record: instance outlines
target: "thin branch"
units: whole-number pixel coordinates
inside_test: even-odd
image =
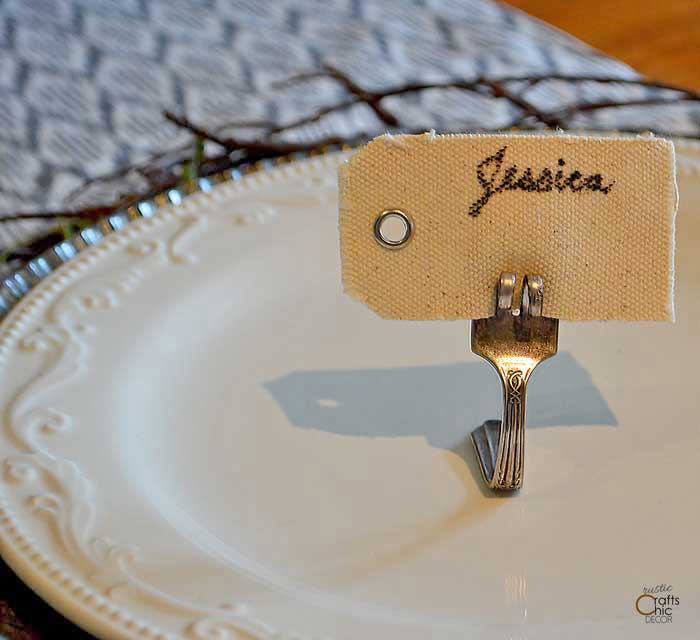
[[[494,97],[507,99],[512,104],[522,110],[523,114],[519,120],[523,120],[527,117],[533,117],[547,126],[551,128],[556,128],[562,125],[560,118],[545,113],[523,97],[516,94],[507,89],[502,82],[484,80],[483,82],[489,86],[493,93]]]
[[[437,89],[452,89],[468,91],[483,95],[484,90],[488,90],[493,97],[507,100],[522,112],[509,126],[521,126],[528,118],[532,118],[550,128],[559,128],[564,126],[567,120],[580,111],[590,111],[607,108],[638,105],[666,104],[681,101],[700,102],[700,93],[667,83],[643,78],[625,78],[602,76],[583,76],[564,74],[552,74],[537,76],[506,76],[494,79],[483,77],[473,80],[456,80],[440,83],[409,83],[384,90],[380,93],[367,91],[338,69],[326,66],[323,70],[297,75],[276,86],[290,86],[296,82],[325,77],[336,81],[355,97],[335,105],[323,108],[310,115],[272,129],[269,133],[278,133],[316,122],[328,114],[351,107],[361,102],[369,105],[383,122],[391,127],[399,126],[389,123],[396,120],[392,113],[387,123],[386,111],[380,103],[384,98]],[[541,109],[524,97],[525,90],[543,81],[561,81],[573,83],[594,82],[605,84],[618,83],[672,91],[682,94],[677,98],[648,98],[636,100],[611,100],[599,103],[581,103],[560,110],[549,112]],[[524,89],[519,94],[505,85],[514,83],[526,83]]]
[[[310,116],[300,118],[294,121],[280,125],[269,130],[270,134],[275,134],[283,132],[290,129],[297,128],[317,122],[325,116],[332,113],[345,110],[362,102],[359,98],[353,97],[341,103],[327,107],[322,108]]]
[[[276,90],[284,89],[305,81],[324,77],[328,77],[328,73],[324,70],[315,70],[317,71],[306,72],[295,74],[287,78],[271,82],[270,87],[271,89]]]
[[[324,68],[330,77],[337,81],[350,93],[369,106],[374,112],[377,117],[386,125],[390,127],[398,127],[400,123],[396,116],[384,108],[381,103],[382,99],[385,97],[383,93],[376,93],[368,91],[358,85],[347,75],[333,67],[326,65]]]
[[[366,135],[349,138],[331,136],[304,142],[283,142],[275,138],[278,134],[320,121],[325,116],[351,108],[359,104],[367,104],[387,129],[401,128],[400,119],[384,107],[383,99],[431,90],[452,89],[507,101],[520,111],[510,125],[496,129],[484,128],[478,132],[492,132],[513,127],[522,129],[563,128],[576,114],[630,106],[668,105],[683,102],[700,102],[700,92],[649,79],[555,74],[528,76],[505,76],[494,78],[460,79],[439,83],[407,83],[377,91],[366,90],[346,74],[334,67],[326,66],[313,72],[300,74],[274,85],[278,88],[309,80],[329,78],[340,85],[350,96],[332,105],[322,106],[314,113],[285,124],[262,121],[235,122],[210,129],[184,116],[165,111],[164,116],[169,122],[193,135],[198,142],[157,153],[137,164],[120,168],[110,174],[87,181],[70,198],[93,184],[123,178],[133,172],[146,180],[148,188],[118,197],[113,202],[81,208],[69,208],[53,211],[19,212],[0,217],[0,223],[24,220],[58,220],[77,219],[91,222],[125,209],[179,185],[191,185],[197,178],[227,170],[240,164],[300,152],[311,152],[338,145],[353,145],[363,141]],[[549,81],[571,83],[621,84],[675,92],[675,97],[652,97],[577,103],[551,111],[541,109],[525,96],[533,86]],[[262,137],[246,140],[224,134],[226,130],[235,128],[260,128]],[[206,140],[221,146],[222,152],[204,157],[202,142]],[[431,126],[426,122],[426,127],[415,130],[404,130],[405,133],[421,133]],[[615,129],[610,132],[642,133],[635,129]],[[17,255],[23,257],[32,252],[19,248]],[[672,132],[656,131],[660,135],[672,135]]]
[[[233,138],[227,138],[221,137],[216,133],[205,129],[193,123],[185,116],[179,116],[167,110],[163,112],[164,118],[179,127],[187,130],[194,134],[196,137],[205,139],[215,143],[226,149],[233,150],[240,147]]]
[[[147,180],[149,179],[148,172],[158,165],[156,164],[171,156],[175,155],[168,164],[175,165],[186,161],[190,158],[192,146],[190,143],[177,147],[152,154],[146,159],[141,162],[120,167],[112,172],[86,180],[77,187],[68,193],[65,199],[67,202],[71,202],[89,187],[97,184],[110,182],[125,177],[131,173],[136,172]],[[164,167],[158,167],[162,170]]]
[[[521,82],[528,82],[532,84],[549,81],[561,81],[571,83],[589,82],[603,84],[620,84],[641,86],[645,87],[678,92],[700,100],[700,92],[692,90],[669,83],[641,77],[637,78],[623,78],[612,76],[602,76],[559,74],[542,74],[544,75],[526,76],[503,76],[495,80],[502,83]]]
[[[36,220],[75,219],[98,220],[135,205],[141,201],[150,199],[163,192],[178,185],[178,178],[172,178],[161,183],[154,188],[143,192],[126,195],[109,204],[91,206],[75,209],[70,209],[48,211],[20,212],[0,217],[0,222],[8,222],[24,220]]]
[[[270,120],[249,120],[247,121],[235,121],[217,125],[216,130],[219,133],[225,130],[233,128],[255,128],[268,130],[275,125]]]
[[[222,137],[193,122],[185,116],[179,116],[167,111],[163,114],[169,121],[201,138],[211,141],[230,151],[244,151],[250,159],[259,159],[290,154],[299,152],[317,150],[323,147],[350,143],[347,139],[341,137],[333,136],[307,143],[294,143],[238,140],[232,137]]]
[[[683,96],[678,98],[646,98],[634,99],[623,101],[608,100],[581,104],[565,108],[557,112],[561,118],[569,118],[574,115],[581,113],[596,111],[605,109],[638,106],[653,106],[679,104],[685,102],[700,102],[700,97]]]
[[[20,212],[4,215],[0,218],[0,222],[4,223],[28,220],[46,220],[69,219],[85,219],[96,220],[114,213],[121,208],[117,203],[113,205],[102,205],[94,207],[89,207],[77,209],[25,212]]]

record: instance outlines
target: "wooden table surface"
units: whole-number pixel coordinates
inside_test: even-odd
[[[505,3],[518,8],[573,35],[596,48],[627,63],[642,73],[652,78],[678,84],[687,88],[700,89],[700,0],[505,0]]]
[[[574,35],[593,46],[626,62],[646,75],[700,90],[700,0],[668,0],[664,3],[653,0],[578,0],[557,1],[547,0],[507,0],[507,4],[517,7]],[[0,559],[0,636],[13,640],[45,640],[49,639],[88,640],[89,636],[66,621],[36,596],[14,576],[9,568]]]

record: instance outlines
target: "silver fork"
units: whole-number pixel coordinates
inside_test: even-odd
[[[559,320],[542,316],[544,283],[540,276],[525,276],[523,283],[520,311],[512,309],[516,283],[516,274],[502,273],[497,288],[495,316],[473,320],[471,327],[471,350],[489,362],[499,374],[503,393],[503,420],[488,420],[473,431],[471,435],[485,482],[491,489],[516,490],[522,486],[523,478],[525,423],[525,401],[528,380],[535,367],[541,362],[557,354]]]

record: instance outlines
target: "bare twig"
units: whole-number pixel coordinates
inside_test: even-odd
[[[328,114],[344,110],[361,103],[360,98],[354,97],[338,104],[326,107],[320,109],[310,116],[304,117],[286,124],[274,127],[270,131],[271,134],[281,133],[287,130],[301,127],[318,121]]]
[[[494,78],[458,79],[440,83],[407,83],[377,91],[365,89],[336,67],[326,66],[321,69],[297,75],[274,86],[287,87],[299,82],[325,78],[338,83],[350,96],[334,104],[320,107],[316,112],[288,123],[281,124],[262,120],[234,122],[211,129],[194,122],[188,116],[165,112],[164,117],[175,126],[192,134],[196,142],[155,154],[143,162],[118,169],[110,174],[88,181],[78,190],[69,196],[69,201],[93,184],[113,181],[134,173],[145,179],[147,187],[139,192],[124,194],[109,203],[51,211],[15,212],[0,217],[0,223],[32,219],[59,220],[77,219],[91,221],[113,214],[183,183],[188,187],[198,178],[234,167],[243,162],[251,162],[301,152],[310,152],[338,145],[351,145],[363,141],[365,135],[350,139],[337,136],[330,136],[306,142],[286,142],[279,139],[280,134],[320,121],[325,116],[363,104],[368,106],[384,126],[391,130],[401,128],[400,119],[383,105],[384,99],[432,90],[451,89],[507,101],[519,111],[508,128],[565,128],[575,115],[619,107],[666,105],[684,102],[700,102],[700,93],[667,83],[644,78],[623,78],[611,76],[584,76],[565,74],[552,74],[529,76],[503,76]],[[541,109],[525,96],[529,90],[544,82],[622,84],[674,92],[675,96],[660,96],[591,102],[581,102],[552,111]],[[261,128],[261,136],[251,141],[227,135],[223,131],[236,128]],[[208,156],[204,154],[203,140],[221,146],[222,152]],[[633,128],[621,132],[641,132]],[[486,133],[495,129],[481,129]],[[658,130],[659,135],[670,135]]]
[[[494,97],[507,99],[512,104],[521,110],[522,114],[517,121],[519,123],[528,117],[532,117],[550,128],[556,128],[562,126],[561,119],[549,114],[545,113],[523,97],[507,89],[504,83],[495,81],[482,80],[491,90]]]
[[[606,109],[637,106],[648,106],[671,105],[686,102],[700,102],[700,97],[683,96],[676,98],[648,98],[632,99],[622,102],[621,101],[609,100],[580,104],[565,108],[558,112],[560,117],[567,119],[579,113],[584,113]]]
[[[163,114],[169,121],[184,129],[189,131],[199,138],[211,141],[231,152],[240,151],[246,152],[246,159],[255,160],[285,155],[299,152],[317,150],[324,147],[341,144],[348,143],[346,139],[334,136],[307,143],[294,143],[238,140],[232,137],[223,137],[193,122],[185,116],[179,116],[167,111]]]
[[[681,102],[700,102],[700,93],[667,83],[643,78],[626,78],[603,76],[583,76],[563,74],[553,74],[537,76],[506,76],[494,79],[483,77],[472,80],[454,80],[442,83],[409,83],[385,89],[381,92],[370,92],[360,87],[349,77],[334,67],[325,67],[321,70],[295,76],[276,86],[289,86],[297,82],[320,78],[333,79],[346,89],[353,97],[334,105],[322,108],[310,115],[271,129],[269,133],[274,134],[316,122],[327,115],[363,103],[368,104],[383,123],[391,127],[399,126],[390,124],[397,119],[391,114],[387,122],[386,111],[380,103],[385,98],[438,89],[450,89],[467,91],[483,95],[486,90],[494,98],[507,100],[521,111],[507,128],[520,127],[530,118],[549,128],[563,128],[574,115],[601,109],[629,106],[648,106]],[[604,84],[625,84],[676,92],[678,96],[673,98],[651,97],[640,99],[602,101],[598,103],[578,103],[562,109],[550,112],[539,108],[524,96],[528,89],[544,81],[575,83],[593,82]],[[517,93],[507,85],[524,84]]]

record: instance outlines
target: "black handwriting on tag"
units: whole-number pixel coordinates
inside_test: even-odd
[[[616,181],[606,182],[600,172],[586,176],[578,170],[565,170],[566,161],[560,157],[557,162],[558,167],[555,171],[546,167],[541,169],[536,177],[531,167],[526,167],[521,172],[516,164],[505,167],[505,158],[508,147],[504,146],[494,154],[481,161],[476,168],[476,177],[482,189],[482,195],[470,206],[469,215],[475,217],[479,215],[487,203],[496,195],[505,191],[545,192],[560,191],[582,192],[587,191],[608,195]]]

